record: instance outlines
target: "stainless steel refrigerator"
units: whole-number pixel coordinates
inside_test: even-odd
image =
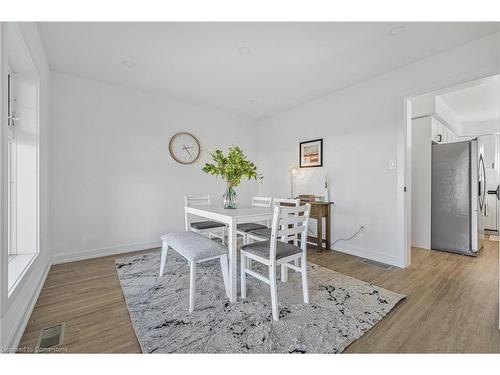
[[[484,239],[483,212],[486,192],[485,169],[483,160],[477,140],[443,144],[433,144],[432,149],[431,240],[431,249],[440,250],[475,256],[482,247]]]

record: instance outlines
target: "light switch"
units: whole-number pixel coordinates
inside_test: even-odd
[[[392,170],[396,170],[397,168],[397,161],[395,160],[390,160],[389,165],[389,169]]]

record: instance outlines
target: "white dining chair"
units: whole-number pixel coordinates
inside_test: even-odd
[[[213,237],[221,239],[223,246],[226,242],[226,230],[227,226],[225,224],[210,220],[202,221],[190,222],[187,214],[185,214],[185,220],[186,230],[190,230],[197,233],[208,236],[209,239]],[[186,207],[201,206],[210,206],[210,196],[208,195],[206,196],[185,196],[184,199]]]
[[[260,229],[252,230],[247,233],[248,244],[251,241],[262,241],[269,240],[271,236],[271,228],[262,228]],[[273,198],[273,205],[275,206],[277,205],[285,207],[296,207],[300,205],[300,199],[284,198]],[[290,237],[289,241],[293,241],[296,246],[298,242],[297,240],[297,235]]]
[[[282,207],[277,204],[274,208],[274,213],[272,223],[270,240],[264,241],[260,241],[242,246],[240,253],[241,255],[241,297],[246,299],[246,276],[250,275],[270,285],[271,292],[272,312],[273,320],[278,321],[279,319],[276,272],[277,267],[281,266],[281,280],[285,283],[288,279],[288,268],[295,270],[301,273],[302,279],[303,299],[305,303],[309,303],[309,299],[307,275],[307,241],[302,239],[307,238],[307,234],[311,205],[308,204],[296,207]],[[247,259],[250,259],[268,267],[268,277],[252,270],[247,267]],[[287,243],[287,238],[301,234],[300,247],[294,244]],[[301,261],[299,266],[291,263],[297,260]]]
[[[237,234],[243,236],[243,244],[248,244],[248,237],[247,235],[251,230],[264,229],[270,226],[268,221],[266,225],[258,223],[245,223],[237,224]],[[257,207],[270,208],[272,205],[272,201],[273,201],[272,197],[264,197],[254,196],[252,198],[251,207]]]

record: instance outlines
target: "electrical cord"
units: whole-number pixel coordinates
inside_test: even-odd
[[[331,247],[333,247],[333,245],[339,241],[348,241],[352,239],[358,235],[364,228],[364,227],[365,226],[361,225],[357,232],[352,235],[351,236],[347,238],[343,238],[339,239],[336,240],[331,243]]]

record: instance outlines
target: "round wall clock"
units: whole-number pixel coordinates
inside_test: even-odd
[[[169,151],[173,159],[179,163],[184,164],[191,164],[197,160],[200,154],[200,146],[198,141],[192,134],[185,132],[181,132],[174,135],[171,139],[169,143]]]

